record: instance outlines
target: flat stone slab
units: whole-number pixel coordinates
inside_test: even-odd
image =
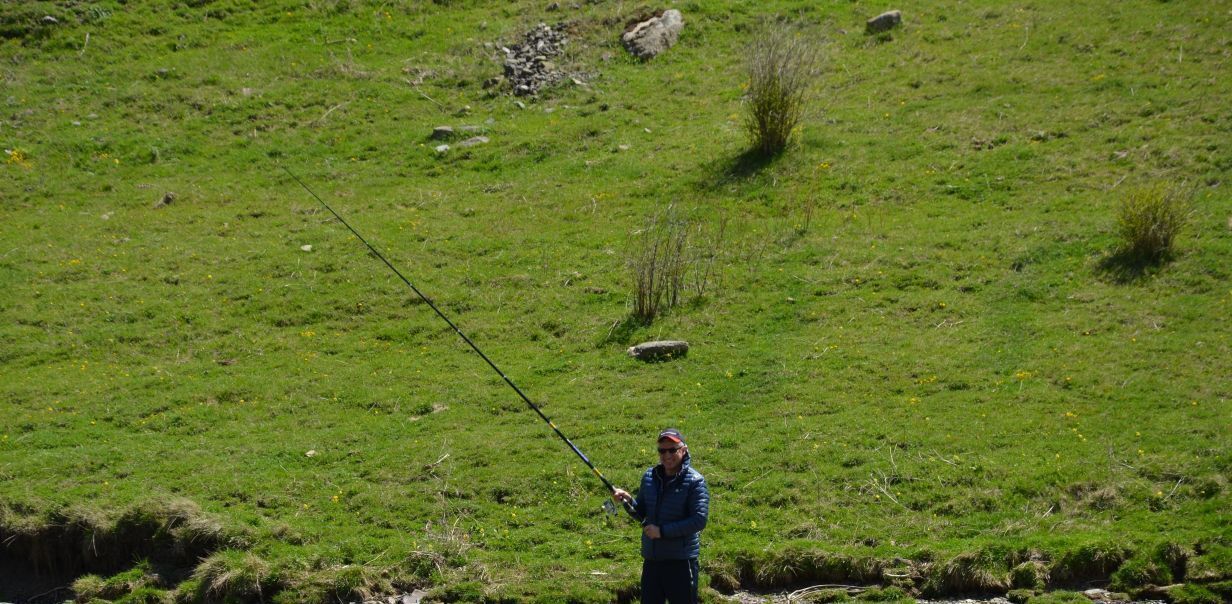
[[[640,360],[647,361],[667,360],[686,356],[690,345],[685,341],[669,341],[653,341],[640,344],[630,347],[626,352],[631,356]]]

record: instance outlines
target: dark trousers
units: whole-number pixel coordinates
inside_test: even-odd
[[[644,560],[641,584],[641,604],[662,604],[666,602],[673,604],[694,604],[698,602],[698,588],[699,564],[697,558],[686,560]]]

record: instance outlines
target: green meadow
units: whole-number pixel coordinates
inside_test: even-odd
[[[1232,112],[1232,2],[927,1],[904,5],[901,28],[866,36],[864,21],[890,7],[868,1],[673,1],[686,23],[677,45],[650,61],[634,60],[618,42],[626,22],[661,6],[605,0],[542,2],[311,0],[108,1],[0,4],[0,371],[0,567],[0,600],[26,598],[61,585],[58,600],[141,602],[342,602],[425,589],[438,601],[603,602],[636,598],[640,566],[638,526],[602,512],[605,488],[467,345],[283,170],[299,175],[426,293],[619,487],[636,487],[662,427],[679,427],[714,497],[701,558],[705,599],[718,602],[734,590],[788,590],[824,582],[874,587],[865,598],[977,594],[1064,601],[1048,591],[1103,587],[1135,596],[1165,585],[1176,603],[1232,600]],[[790,27],[821,47],[824,69],[792,147],[773,159],[753,155],[742,125],[745,48],[766,27]],[[701,230],[712,269],[707,283],[649,324],[631,319],[633,276],[627,266],[643,228],[669,209]],[[1116,209],[1129,192],[1162,183],[1192,192],[1190,220],[1167,261],[1140,266],[1117,256]],[[568,52],[553,61],[574,78],[525,98],[484,82],[502,73],[503,50],[540,22],[567,24]],[[436,125],[473,126],[491,142],[438,154],[429,135]],[[688,340],[687,357],[643,364],[624,350],[656,338]]]

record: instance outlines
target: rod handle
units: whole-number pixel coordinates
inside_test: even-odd
[[[623,506],[625,510],[631,518],[639,522],[639,523],[643,521],[636,509],[629,501],[622,500]]]

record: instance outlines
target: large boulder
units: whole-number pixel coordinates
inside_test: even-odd
[[[640,59],[649,59],[665,51],[675,44],[683,27],[683,19],[680,11],[672,9],[658,12],[651,18],[638,22],[631,23],[626,29],[621,38],[622,43],[629,52]]]

